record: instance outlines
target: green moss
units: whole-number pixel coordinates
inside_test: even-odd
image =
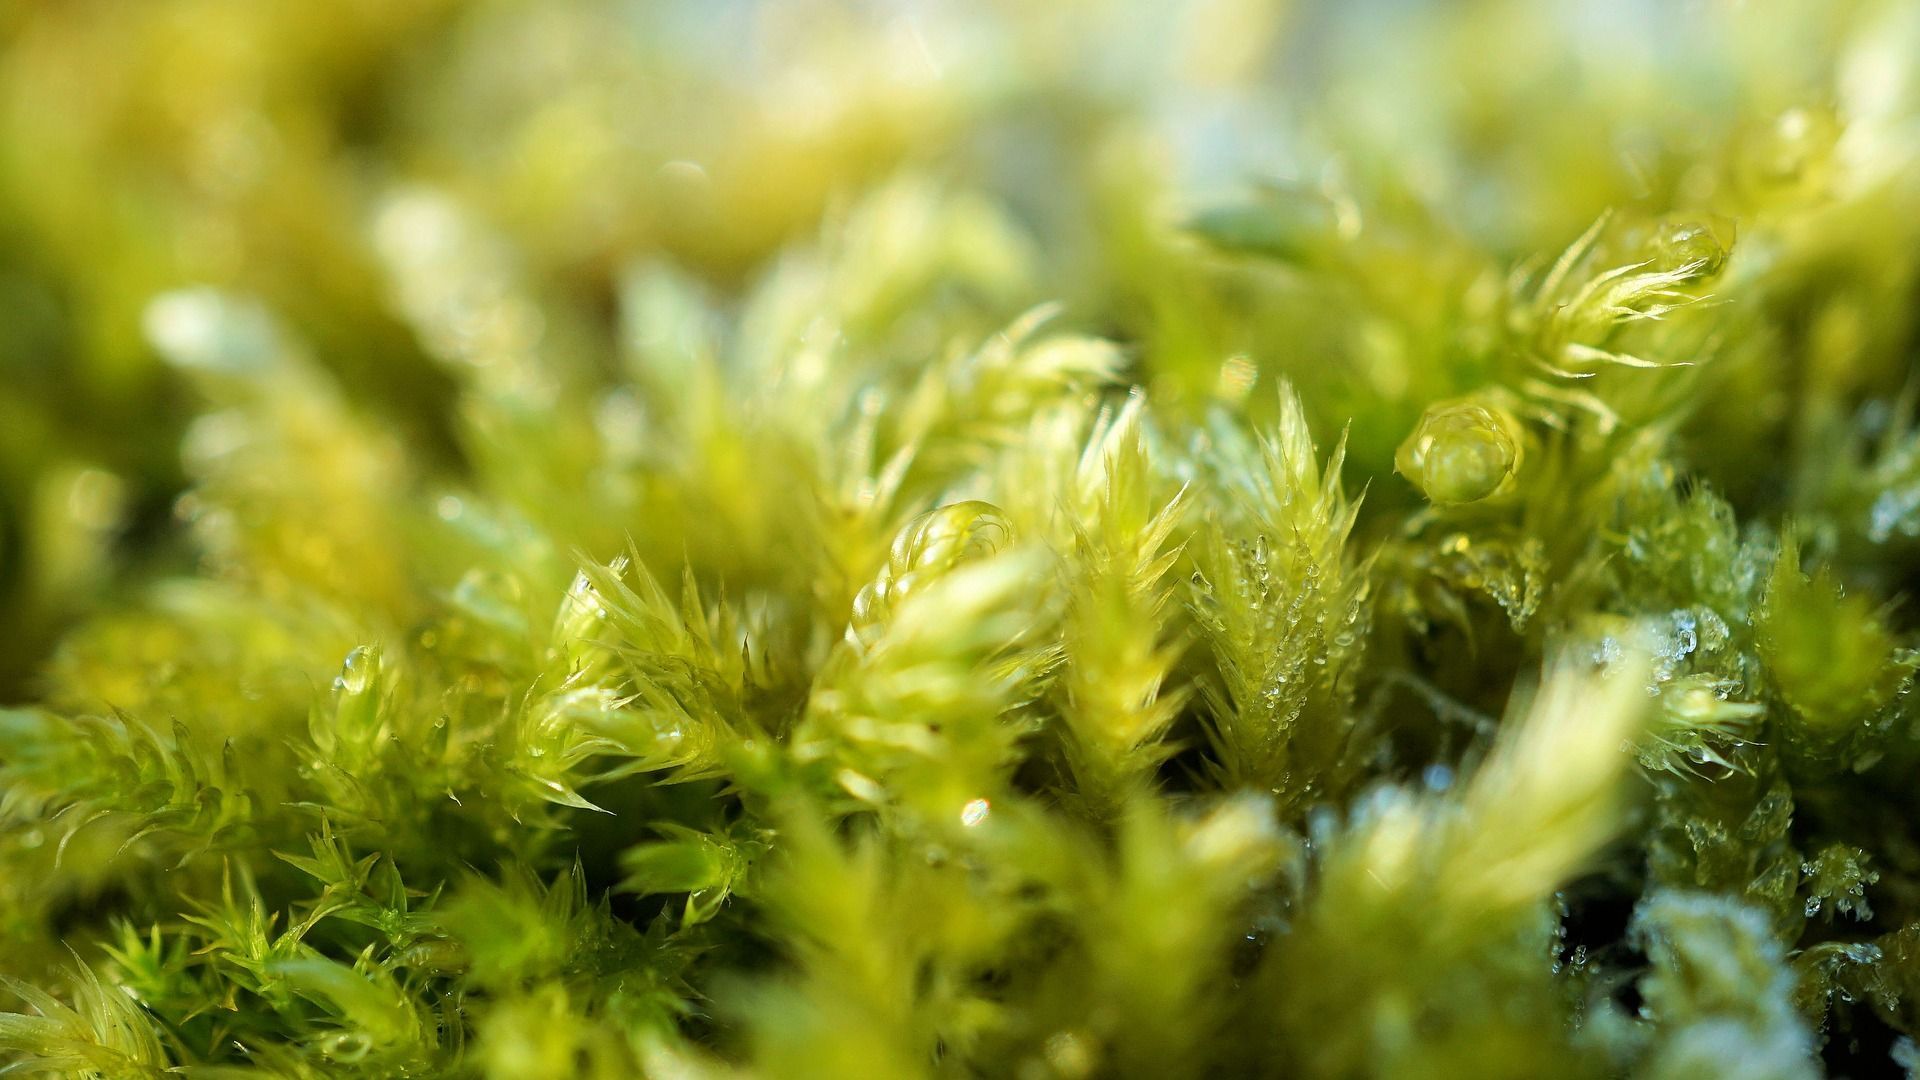
[[[0,8],[0,701],[0,1072],[86,1078],[1018,1077],[1813,1077],[1911,1068],[1920,1031],[1920,721],[1912,583],[1919,579],[1920,19],[1909,5],[1258,4],[866,5],[683,0],[301,5],[106,0]]]

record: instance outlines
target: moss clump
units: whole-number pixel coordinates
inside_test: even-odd
[[[298,5],[108,0],[0,10],[0,631],[0,1071],[60,1077],[1427,1077],[1868,1075],[1920,1060],[1920,720],[1912,584],[1919,576],[1920,20],[1909,5],[1395,5],[993,5],[719,4],[690,0]]]

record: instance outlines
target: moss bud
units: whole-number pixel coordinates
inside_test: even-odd
[[[1658,222],[1649,245],[1653,269],[1674,272],[1686,272],[1691,280],[1701,280],[1713,277],[1722,269],[1733,245],[1735,230],[1731,220],[1715,215],[1701,217],[1671,217]]]
[[[1518,419],[1507,409],[1483,397],[1450,399],[1431,405],[1395,455],[1396,470],[1413,482],[1434,505],[1454,505],[1480,501],[1510,491],[1524,460],[1524,433]]]

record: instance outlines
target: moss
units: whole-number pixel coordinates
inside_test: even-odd
[[[0,1072],[55,1077],[1159,1077],[1816,1076],[1911,1068],[1920,1031],[1920,718],[1912,693],[1920,640],[1905,594],[1919,574],[1920,16],[1902,3],[1711,5],[1189,3],[1044,5],[636,2],[277,5],[108,0],[0,9],[0,700]]]

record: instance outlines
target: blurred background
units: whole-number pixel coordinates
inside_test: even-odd
[[[872,348],[910,366],[941,350],[958,325],[994,329],[1041,301],[1059,301],[1066,324],[1117,339],[1163,408],[1219,398],[1247,373],[1290,372],[1327,431],[1354,417],[1352,460],[1361,477],[1389,475],[1393,447],[1448,377],[1423,336],[1462,292],[1444,279],[1564,249],[1608,207],[1651,215],[1711,206],[1772,251],[1765,278],[1788,322],[1754,338],[1795,370],[1826,364],[1812,389],[1783,378],[1773,412],[1692,420],[1700,465],[1745,505],[1842,495],[1771,490],[1736,464],[1770,441],[1844,457],[1837,418],[1894,398],[1911,377],[1916,254],[1914,4],[1724,2],[1095,0],[10,0],[0,14],[0,703],[25,698],[59,631],[105,599],[196,562],[181,519],[182,440],[202,406],[185,368],[161,360],[172,325],[155,297],[205,286],[261,304],[333,379],[356,411],[401,442],[420,476],[457,478],[470,466],[453,400],[465,366],[490,349],[533,349],[584,381],[615,379],[630,289],[667,271],[755,326],[771,279],[821,278],[782,297],[825,296]],[[1331,297],[1287,270],[1364,257],[1355,293]],[[1250,269],[1203,238],[1288,256]],[[1725,377],[1774,380],[1782,368],[1756,361]],[[935,303],[966,314],[923,324],[914,315]],[[804,311],[766,317],[805,330]]]

